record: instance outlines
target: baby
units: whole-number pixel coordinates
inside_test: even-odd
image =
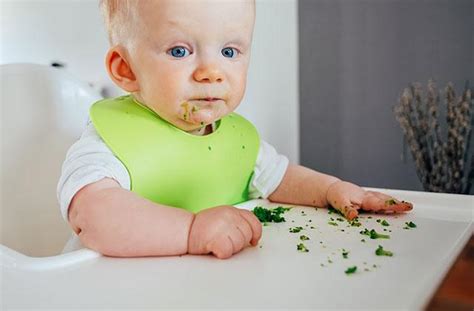
[[[257,244],[262,234],[262,226],[252,212],[231,206],[253,198],[266,198],[274,202],[323,207],[333,206],[351,220],[358,215],[358,210],[388,213],[409,211],[413,206],[381,193],[366,191],[358,186],[298,165],[288,164],[287,158],[278,154],[272,146],[260,139],[254,125],[234,112],[244,96],[255,16],[255,3],[251,0],[204,0],[200,1],[172,0],[102,0],[102,5],[111,45],[106,58],[106,67],[112,80],[130,95],[99,101],[90,110],[91,122],[79,140],[68,151],[58,186],[58,196],[64,218],[69,222],[82,245],[108,256],[124,257],[193,254],[212,254],[221,259],[230,257],[248,246]]]

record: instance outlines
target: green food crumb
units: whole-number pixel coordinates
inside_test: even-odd
[[[339,225],[335,222],[333,221],[329,221],[331,222],[328,222],[328,224],[333,226],[337,226]]]
[[[328,263],[333,263],[333,261],[332,260],[328,258]]]
[[[339,217],[336,219],[336,220],[340,222],[343,222],[345,220]]]
[[[390,226],[390,225],[385,219],[381,221],[380,224],[383,226]]]
[[[351,226],[356,227],[362,226],[361,225],[361,224],[358,219],[357,217],[355,218],[351,221],[349,222]]]
[[[393,199],[388,199],[390,200],[386,200],[385,203],[387,205],[393,205],[397,204],[395,200]]]
[[[311,226],[310,229],[317,229],[313,226]]]
[[[407,227],[411,228],[415,228],[418,226],[416,224],[411,221],[409,222],[407,222],[405,223]]]
[[[294,227],[289,229],[289,232],[292,233],[299,233],[302,229],[303,231],[303,227],[299,226],[300,227]]]
[[[361,242],[366,242],[366,240],[365,239],[361,239]]]
[[[345,272],[347,275],[352,274],[354,274],[356,271],[357,270],[357,266],[353,266],[348,268],[345,270]]]
[[[304,241],[305,240],[310,240],[310,238],[309,237],[305,235],[301,235],[300,238],[300,240]]]
[[[328,208],[328,214],[334,214],[332,213],[338,214],[342,216],[344,216],[340,211],[331,206],[329,207]]]
[[[385,251],[381,245],[379,245],[375,252],[376,255],[379,256],[387,256],[391,257],[393,256],[393,252],[386,250]]]
[[[297,246],[297,250],[301,252],[309,252],[309,251],[303,243],[299,243]]]
[[[388,239],[391,237],[388,235],[386,235],[378,233],[373,229],[369,231],[370,230],[366,229],[362,231],[360,231],[360,234],[369,236],[372,239]]]
[[[286,221],[282,214],[291,209],[289,208],[285,208],[280,206],[276,208],[272,209],[268,209],[260,206],[257,206],[252,210],[256,217],[263,223],[269,222],[273,222],[277,223],[284,222]]]
[[[349,251],[347,251],[344,249],[342,249],[342,257],[345,259],[349,258],[348,257]]]

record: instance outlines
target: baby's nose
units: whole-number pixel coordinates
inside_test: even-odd
[[[212,65],[208,65],[206,66],[202,66],[198,68],[194,71],[193,77],[197,82],[208,83],[222,82],[224,78],[222,71],[216,66]]]

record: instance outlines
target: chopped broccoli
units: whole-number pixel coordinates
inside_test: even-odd
[[[397,204],[395,200],[392,198],[393,199],[386,200],[385,203],[387,205],[393,205]]]
[[[292,233],[299,233],[302,229],[303,231],[303,227],[299,227],[301,226],[297,227],[294,227],[289,229],[289,232]]]
[[[332,214],[333,213],[338,214],[342,216],[344,216],[340,211],[331,206],[329,207],[328,208],[328,214]]]
[[[344,259],[347,259],[348,257],[349,251],[347,251],[344,249],[342,249],[342,255]]]
[[[357,270],[357,266],[353,266],[348,268],[345,270],[345,272],[347,275],[352,274],[354,274],[356,271]]]
[[[376,255],[379,256],[387,256],[391,257],[393,256],[393,252],[386,250],[385,251],[381,245],[379,245],[375,252]]]
[[[357,217],[355,218],[351,221],[349,222],[351,226],[357,227],[361,226],[361,224],[358,219]]]
[[[366,240],[365,239],[361,239],[361,242],[366,242]]]
[[[253,212],[258,219],[263,223],[269,222],[273,222],[277,223],[286,221],[284,217],[282,217],[282,214],[291,209],[289,208],[285,208],[280,206],[276,208],[272,209],[268,209],[260,206],[256,206],[253,210]]]
[[[339,217],[336,219],[336,220],[340,222],[343,222],[345,220]]]
[[[405,223],[407,227],[411,228],[415,228],[418,226],[416,224],[410,221],[411,222],[407,222]]]
[[[304,241],[305,240],[310,240],[310,238],[309,237],[305,235],[301,235],[300,238],[300,240]]]
[[[297,250],[301,252],[309,252],[309,251],[303,243],[299,243],[297,246]]]
[[[329,221],[331,222],[328,222],[328,224],[333,226],[337,226],[339,225],[335,222],[333,221]]]
[[[362,231],[360,231],[360,234],[369,236],[372,239],[388,239],[391,237],[388,235],[386,235],[378,233],[373,229],[369,231],[370,230],[366,229]]]
[[[384,218],[384,220],[380,222],[382,226],[390,226],[390,225]]]

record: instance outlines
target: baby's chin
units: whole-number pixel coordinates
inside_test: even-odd
[[[193,128],[191,129],[196,129],[208,124],[211,124],[216,121],[222,118],[227,112],[227,108],[224,103],[220,103],[215,105],[209,105],[202,107],[196,107],[193,109],[187,109],[184,113],[179,116],[179,120],[180,119]]]

